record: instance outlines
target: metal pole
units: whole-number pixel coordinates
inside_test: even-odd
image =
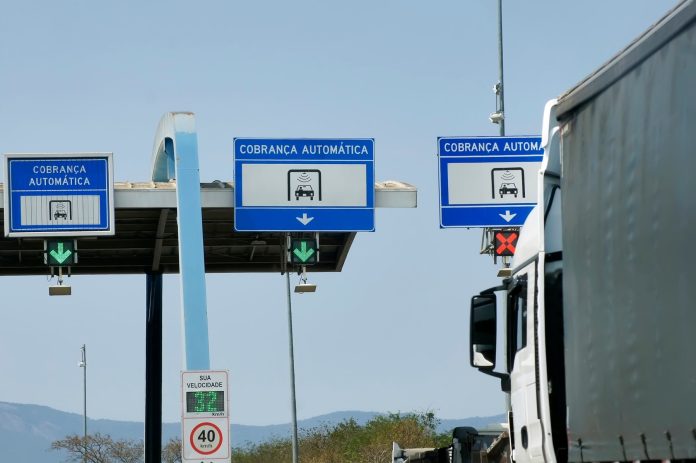
[[[162,413],[162,273],[149,271],[146,275],[146,337],[145,360],[145,412],[144,435],[144,463],[159,463],[161,459]]]
[[[292,313],[289,267],[286,256],[285,261],[286,284],[287,292],[288,322],[289,342],[290,373],[291,393],[292,434],[292,459],[293,463],[299,463],[299,451],[297,426],[296,405],[295,377],[294,364],[293,332]],[[288,241],[288,234],[286,234],[286,244]],[[287,254],[284,248],[282,253]]]
[[[197,136],[194,113],[176,112],[163,114],[156,132],[153,155],[153,168],[151,180],[165,182],[176,179],[177,218],[181,291],[182,324],[184,347],[184,370],[210,370],[209,338],[206,291],[199,166]]]
[[[504,77],[503,66],[503,35],[502,12],[502,0],[498,0],[498,42],[499,64],[499,80],[500,84],[499,91],[499,112],[504,116],[501,120],[499,129],[500,131],[500,136],[505,136],[505,122],[504,99],[504,86],[503,81]],[[510,267],[511,261],[508,256],[503,256],[502,259],[503,267],[508,268]]]
[[[499,136],[505,136],[505,121],[506,117],[504,103],[504,77],[503,54],[503,34],[502,11],[502,0],[498,0],[497,4],[498,8],[498,53],[499,75],[498,83],[496,84],[494,89],[496,94],[496,114],[500,119],[496,121],[491,118],[491,122],[499,124]],[[481,254],[488,254],[494,256],[494,263],[496,262],[493,250],[493,245],[489,235],[490,228],[483,228]],[[502,257],[504,267],[509,267],[509,261],[506,257]]]
[[[504,99],[504,82],[503,49],[503,32],[502,9],[502,0],[498,0],[498,42],[499,76],[499,111],[503,116],[499,124],[500,136],[505,136],[505,122]],[[505,392],[505,403],[506,409],[509,413],[511,410],[511,396],[509,392]],[[506,268],[510,265],[506,258],[503,258],[503,264]]]
[[[504,99],[504,83],[503,60],[503,34],[502,11],[502,0],[498,0],[498,37],[499,71],[499,81],[500,85],[499,90],[499,111],[503,116],[499,124],[500,136],[505,136],[505,122]]]
[[[83,370],[83,442],[85,453],[82,460],[86,462],[87,434],[87,379],[86,372],[87,368],[86,355],[86,344],[83,344],[81,348],[81,361],[79,365]]]
[[[83,344],[82,349],[81,347],[82,353],[83,379],[83,435],[86,440],[87,434],[87,378],[86,371],[87,373],[86,350],[86,344]]]

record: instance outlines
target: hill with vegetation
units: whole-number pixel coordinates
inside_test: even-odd
[[[43,406],[0,402],[0,461],[20,461],[24,463],[59,463],[65,461],[69,452],[65,450],[51,450],[52,443],[65,439],[69,436],[79,436],[82,431],[82,415],[64,412]],[[377,431],[407,429],[405,424],[395,417],[421,416],[421,423],[423,415],[386,415],[373,412],[342,411],[298,421],[298,425],[303,444],[307,448],[329,448],[350,454],[360,442],[375,447],[380,440],[372,439]],[[270,452],[283,452],[290,444],[290,425],[286,423],[266,426],[231,425],[231,441],[240,462],[252,461],[255,456]],[[108,436],[114,442],[123,441],[134,445],[142,440],[144,423],[109,420],[98,420],[88,419],[88,430],[91,435]],[[431,431],[434,435],[447,434],[456,426],[481,427],[504,421],[503,414],[497,416],[438,421],[434,416],[429,426],[434,427]],[[179,442],[181,427],[179,423],[164,423],[163,428],[163,442]],[[392,439],[404,446],[411,446],[410,439]],[[339,437],[348,435],[343,444],[338,445]]]

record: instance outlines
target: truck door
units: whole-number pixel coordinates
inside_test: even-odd
[[[512,422],[514,437],[513,460],[517,463],[527,463],[542,456],[543,436],[538,405],[537,385],[538,381],[538,359],[536,341],[536,324],[537,326],[535,281],[536,275],[536,263],[532,262],[518,274],[511,284],[507,300],[508,314],[507,326],[508,336],[507,357],[511,383]]]

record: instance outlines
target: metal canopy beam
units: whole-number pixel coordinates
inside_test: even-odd
[[[114,194],[116,210],[123,209],[157,209],[166,208],[175,209],[177,205],[176,200],[176,181],[158,182],[116,182]],[[406,183],[394,181],[386,181],[375,183],[375,202],[377,208],[415,208],[417,204],[417,188]],[[203,208],[219,208],[234,209],[234,186],[232,182],[214,181],[216,182],[200,183],[200,190],[201,204]],[[4,192],[4,185],[0,182],[0,209],[1,211]]]
[[[97,274],[142,274],[152,271],[155,257],[159,251],[159,271],[166,273],[179,273],[176,182],[122,182],[115,185],[116,219],[116,235],[112,237],[78,239],[79,264],[72,268],[72,275]],[[279,243],[282,239],[283,233],[234,233],[233,188],[232,183],[215,182],[201,184],[203,240],[206,273],[281,272]],[[43,261],[43,239],[27,239],[5,238],[0,233],[0,275],[48,275],[49,270]],[[312,272],[340,272],[349,253],[353,238],[350,233],[320,233],[321,262],[311,268]],[[375,185],[377,206],[381,208],[416,207],[416,187],[398,182],[382,182]],[[168,210],[166,219],[162,220],[163,210]],[[0,183],[0,205],[2,198],[2,187]],[[0,228],[3,219],[0,212]],[[157,251],[159,241],[161,249]]]

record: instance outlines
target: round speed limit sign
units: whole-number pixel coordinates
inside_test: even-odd
[[[190,433],[189,441],[193,450],[202,455],[211,455],[219,450],[223,443],[223,435],[219,427],[211,422],[202,422],[195,426]]]

